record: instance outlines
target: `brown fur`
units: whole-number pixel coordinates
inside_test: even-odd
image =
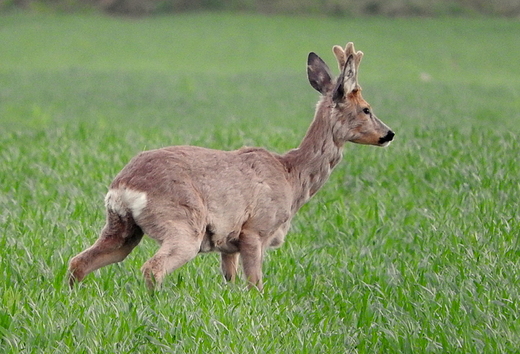
[[[335,166],[341,161],[343,145],[346,141],[383,146],[392,140],[393,132],[370,112],[364,112],[369,106],[363,98],[357,81],[357,71],[362,55],[349,43],[345,50],[334,49],[342,74],[334,81],[326,64],[314,53],[309,54],[308,73],[310,84],[322,94],[313,122],[299,147],[281,155],[259,148],[244,148],[234,151],[223,151],[191,146],[176,146],[143,152],[130,161],[116,177],[112,183],[106,198],[107,222],[98,240],[91,247],[72,258],[69,266],[71,286],[91,272],[106,265],[123,260],[141,240],[143,233],[160,243],[159,251],[141,267],[147,284],[151,288],[161,283],[165,275],[189,261],[200,252],[216,251],[221,253],[222,269],[226,280],[235,280],[240,257],[247,281],[252,285],[262,289],[262,261],[266,248],[280,246],[289,228],[292,217],[324,184]]]

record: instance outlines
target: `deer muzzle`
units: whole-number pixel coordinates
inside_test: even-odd
[[[393,139],[395,135],[395,133],[391,130],[389,130],[385,136],[380,138],[379,141],[379,145],[383,146],[387,146]]]

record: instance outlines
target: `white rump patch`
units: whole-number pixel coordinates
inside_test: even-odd
[[[118,188],[109,190],[105,198],[105,204],[107,209],[111,210],[120,215],[126,215],[129,211],[134,218],[138,217],[146,206],[147,204],[147,198],[146,193],[130,189],[124,188]]]

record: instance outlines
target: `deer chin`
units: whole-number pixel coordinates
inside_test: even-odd
[[[367,145],[375,146],[380,147],[387,147],[391,142],[390,140],[386,141],[381,141],[381,139],[373,140],[359,139],[355,139],[353,140],[348,140],[351,142],[356,144]]]
[[[380,138],[372,137],[374,138],[368,139],[365,137],[357,137],[359,138],[349,139],[350,142],[363,145],[381,146],[389,142],[386,142],[382,143]]]

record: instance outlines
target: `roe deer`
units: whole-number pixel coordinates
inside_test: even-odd
[[[245,147],[235,151],[223,151],[191,146],[175,146],[142,152],[132,159],[114,179],[105,198],[106,210],[106,223],[98,240],[89,248],[72,258],[69,266],[71,286],[96,269],[123,260],[138,244],[145,233],[161,245],[156,254],[143,265],[142,270],[147,286],[151,289],[160,285],[166,275],[192,259],[200,252],[217,251],[221,253],[221,267],[226,280],[234,281],[240,256],[244,273],[250,287],[262,288],[262,262],[265,248],[281,246],[294,215],[325,183],[334,167],[340,162],[344,143],[348,141],[386,147],[393,139],[395,133],[374,115],[369,105],[362,97],[357,79],[358,69],[363,53],[354,49],[353,43],[348,43],[345,49],[335,45],[333,49],[341,74],[334,81],[329,69],[322,59],[312,52],[308,56],[307,71],[309,82],[321,95],[312,123],[299,147],[281,155],[259,148]]]

